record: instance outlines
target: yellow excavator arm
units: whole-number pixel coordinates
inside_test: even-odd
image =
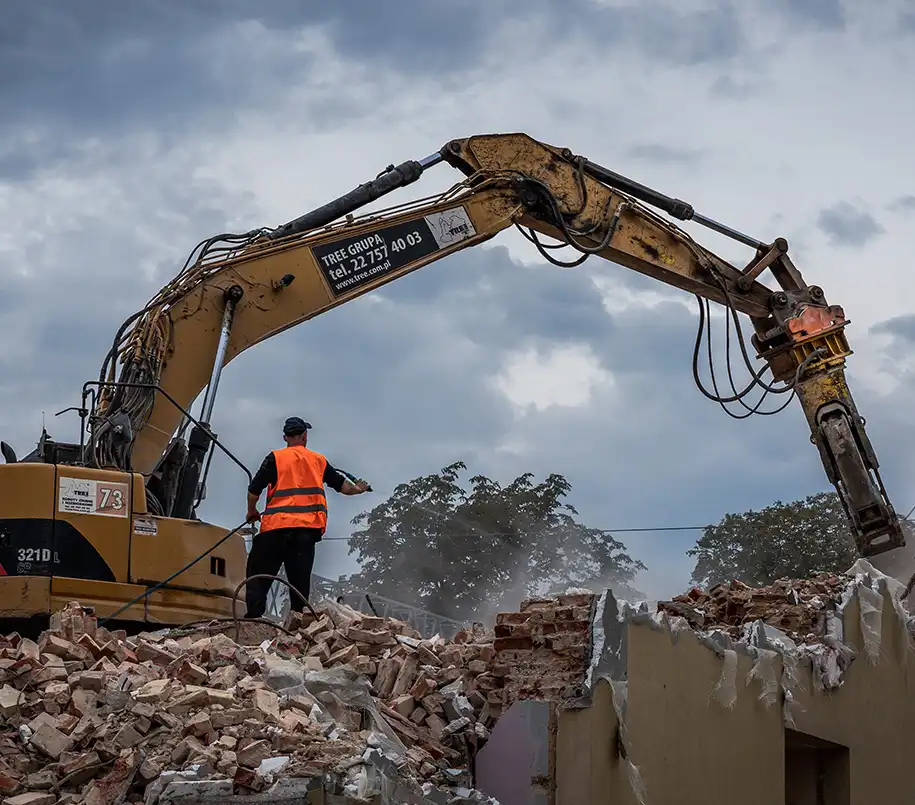
[[[879,476],[877,459],[844,378],[845,358],[851,354],[844,332],[847,323],[842,307],[828,304],[820,287],[807,285],[788,256],[785,240],[763,243],[696,213],[688,203],[667,197],[570,152],[519,134],[494,134],[455,140],[428,158],[391,167],[352,192],[281,227],[209,239],[196,248],[182,273],[121,328],[94,387],[86,463],[90,466],[137,471],[147,478],[148,500],[160,515],[189,518],[198,500],[204,461],[216,437],[209,425],[221,369],[238,354],[261,341],[457,251],[482,243],[515,225],[550,259],[557,244],[572,246],[579,254],[572,266],[593,254],[696,295],[700,301],[700,326],[705,326],[709,300],[725,306],[736,324],[737,312],[750,317],[754,331],[752,346],[771,372],[771,382],[755,371],[750,386],[798,397],[827,475],[841,497],[861,555],[871,555],[905,544],[902,529]],[[352,213],[388,193],[415,181],[427,170],[445,161],[464,177],[444,194],[358,217]],[[689,234],[650,207],[682,220],[692,220],[739,241],[756,252],[747,267],[737,268],[695,242]],[[187,443],[175,434],[189,422],[187,409],[206,387],[206,396]],[[697,339],[693,370],[703,394],[721,403],[741,401],[751,387],[727,396],[703,388],[695,368],[700,343]],[[778,287],[768,288],[758,279],[767,268]],[[542,235],[560,243],[544,244]]]

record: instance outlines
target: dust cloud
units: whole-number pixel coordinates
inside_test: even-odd
[[[524,599],[537,596],[551,597],[572,591],[577,592],[587,591],[599,595],[609,589],[618,600],[623,600],[634,606],[645,602],[652,612],[657,603],[638,590],[624,583],[620,583],[612,574],[598,577],[593,576],[582,582],[571,581],[565,584],[543,582],[539,584],[534,583],[534,575],[523,549],[516,549],[512,558],[514,562],[511,578],[507,583],[494,583],[492,588],[488,590],[483,602],[477,609],[472,617],[474,621],[486,624],[494,622],[497,613],[517,611]],[[642,576],[646,575],[647,571],[642,570]]]

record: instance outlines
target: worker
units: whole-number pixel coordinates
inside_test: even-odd
[[[331,465],[324,456],[307,448],[307,431],[313,426],[299,417],[289,417],[283,425],[283,437],[287,447],[269,452],[248,487],[247,523],[260,522],[259,533],[254,535],[248,556],[246,573],[248,577],[260,574],[277,575],[281,565],[285,565],[287,581],[307,598],[310,593],[310,583],[317,542],[321,541],[326,529],[327,511],[324,484],[344,495],[358,495],[370,490],[363,480],[353,484]],[[262,617],[266,609],[267,596],[273,582],[269,579],[253,579],[246,586],[247,618]],[[306,602],[290,590],[291,610],[302,613]],[[257,508],[259,498],[266,487],[266,506],[262,515]]]

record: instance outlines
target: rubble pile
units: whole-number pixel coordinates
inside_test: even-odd
[[[499,614],[494,634],[477,625],[459,632],[452,642],[424,639],[406,622],[366,615],[327,600],[315,612],[293,617],[285,631],[254,622],[241,622],[239,642],[232,639],[235,623],[211,623],[205,628],[153,632],[132,636],[104,629],[75,602],[54,615],[49,629],[36,642],[13,634],[0,639],[0,791],[4,805],[162,803],[191,794],[219,797],[265,791],[278,782],[335,780],[329,791],[359,799],[383,794],[381,802],[488,802],[486,797],[472,789],[471,758],[485,743],[499,715],[515,699],[570,695],[581,685],[588,652],[589,596],[566,596],[559,599],[526,601],[521,613]]]
[[[808,579],[780,579],[767,586],[755,588],[738,581],[716,585],[705,591],[695,587],[669,601],[658,602],[657,611],[684,618],[697,631],[717,630],[725,632],[734,638],[739,638],[747,625],[760,621],[786,634],[796,642],[810,644],[822,642],[826,632],[828,614],[841,599],[849,583],[848,579],[835,574],[820,573]]]

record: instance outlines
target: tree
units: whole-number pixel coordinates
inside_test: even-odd
[[[518,604],[525,595],[544,594],[574,586],[611,586],[622,596],[642,597],[629,586],[637,572],[646,567],[626,554],[623,545],[605,533],[576,522],[577,511],[563,500],[572,488],[564,476],[553,474],[536,484],[531,473],[522,474],[505,487],[481,474],[469,478],[469,491],[458,485],[460,471],[466,469],[464,462],[456,462],[435,473],[398,485],[388,500],[352,519],[358,527],[350,539],[350,553],[357,552],[362,571],[348,580],[390,598],[458,620],[482,616],[492,608]]]
[[[857,558],[856,548],[841,501],[835,492],[824,492],[788,503],[777,502],[759,511],[752,510],[741,514],[728,514],[716,525],[707,527],[693,549],[688,550],[686,555],[698,557],[692,575],[692,582],[700,586],[709,586],[734,579],[753,585],[766,585],[780,577],[805,578],[819,571],[840,572],[849,568]]]

